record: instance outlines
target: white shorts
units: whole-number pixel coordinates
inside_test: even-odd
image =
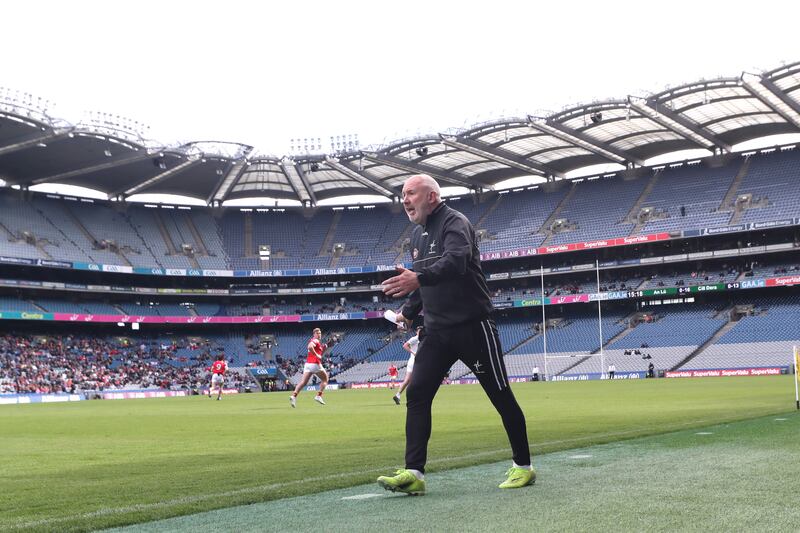
[[[415,361],[415,355],[411,355],[408,360],[408,363],[406,369],[406,373],[409,374],[413,372],[413,369]]]
[[[303,372],[306,373],[308,372],[315,373],[322,371],[325,371],[325,369],[321,364],[311,363],[305,363],[304,366]]]
[[[212,377],[211,381],[212,385],[220,385],[224,383],[224,379],[223,375],[219,374],[212,374]]]

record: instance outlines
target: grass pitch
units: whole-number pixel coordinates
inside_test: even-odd
[[[314,403],[310,392],[300,395],[297,409],[290,409],[286,393],[229,396],[218,402],[204,397],[3,406],[0,415],[0,530],[80,531],[136,523],[244,504],[273,500],[373,482],[376,476],[402,466],[404,408],[394,405],[387,390],[333,391],[326,395],[327,407]],[[794,408],[791,376],[772,377],[516,384],[513,389],[527,416],[529,437],[534,454],[582,447],[684,429],[789,412]],[[443,386],[434,404],[433,434],[429,450],[428,473],[508,459],[510,453],[500,420],[478,386]]]
[[[539,478],[534,486],[508,491],[495,488],[508,466],[507,461],[439,472],[426,476],[429,491],[423,498],[397,495],[381,490],[375,483],[257,504],[236,507],[124,527],[113,533],[146,533],[210,531],[260,532],[307,531],[337,531],[368,532],[413,530],[459,533],[509,531],[565,532],[582,531],[613,532],[738,531],[796,531],[800,516],[795,497],[800,490],[800,449],[796,444],[800,426],[800,414],[793,413],[725,424],[540,455],[537,459]]]

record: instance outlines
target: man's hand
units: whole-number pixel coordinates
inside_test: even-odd
[[[405,296],[409,294],[420,287],[420,284],[416,273],[399,265],[395,267],[399,274],[386,280],[382,284],[383,292],[388,295],[397,298]]]

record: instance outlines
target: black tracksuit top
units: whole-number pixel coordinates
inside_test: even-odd
[[[421,287],[412,293],[402,310],[403,317],[413,320],[424,308],[424,324],[427,329],[440,329],[487,318],[491,315],[493,308],[485,278],[480,263],[480,255],[472,225],[463,214],[441,203],[428,216],[424,225],[415,227],[410,240],[413,269],[417,274]]]

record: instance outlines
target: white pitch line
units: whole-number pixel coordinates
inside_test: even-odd
[[[390,467],[385,467],[341,473],[244,488],[219,493],[185,496],[165,501],[114,508],[102,508],[91,512],[25,522],[18,521],[7,526],[11,529],[27,529],[80,519],[84,519],[164,508],[171,508],[181,504],[195,503],[214,499],[275,490],[291,486],[340,478],[345,478],[396,469],[395,465]],[[667,426],[645,426],[635,429],[566,439],[541,442],[531,446],[532,448],[580,442],[600,438],[622,436],[650,429],[659,429],[658,434],[677,431],[682,427],[698,424],[718,424],[726,422],[743,421],[739,417],[694,420]],[[500,450],[486,451],[454,457],[432,459],[427,464],[437,464],[496,455],[503,452],[508,453],[508,448]]]
[[[775,421],[785,421],[788,419],[784,418],[776,418]]]
[[[577,454],[579,455],[573,455],[568,457],[571,459],[583,459],[592,458],[593,456],[594,455],[586,454]]]
[[[711,435],[714,433],[712,432],[697,432],[696,435]]]
[[[384,496],[383,494],[369,493],[365,494],[362,494],[358,495],[343,497],[342,496],[341,500],[362,500]]]

